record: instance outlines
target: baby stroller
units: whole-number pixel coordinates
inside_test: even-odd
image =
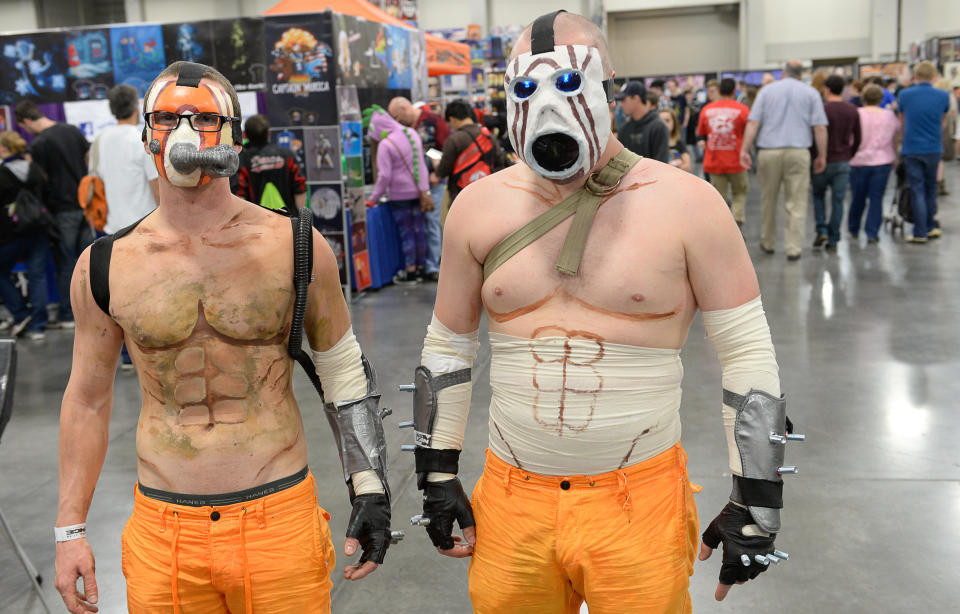
[[[905,223],[913,223],[912,198],[909,185],[906,179],[905,166],[901,162],[895,169],[895,188],[893,200],[883,219],[884,226],[893,237],[898,233],[902,239],[905,233]]]

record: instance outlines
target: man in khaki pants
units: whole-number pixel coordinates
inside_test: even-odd
[[[749,169],[752,163],[749,152],[755,138],[758,148],[758,175],[762,192],[762,219],[761,248],[768,254],[774,253],[776,244],[776,212],[781,184],[784,188],[787,217],[784,247],[788,260],[798,260],[801,255],[807,206],[807,196],[810,180],[811,155],[809,149],[815,140],[817,155],[813,162],[813,173],[822,172],[826,164],[827,138],[827,121],[821,97],[814,89],[800,81],[802,66],[797,60],[791,60],[786,65],[783,79],[761,89],[751,110],[740,153],[741,164]]]

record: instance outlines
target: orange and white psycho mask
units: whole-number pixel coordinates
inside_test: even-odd
[[[208,173],[203,164],[196,165],[188,172],[179,171],[171,160],[171,154],[175,146],[194,151],[219,150],[220,158],[237,158],[232,146],[236,144],[234,125],[232,121],[222,121],[218,131],[198,131],[191,127],[190,122],[194,121],[198,128],[210,127],[212,115],[233,119],[240,110],[234,108],[229,94],[221,84],[201,77],[207,67],[200,64],[184,62],[177,76],[173,75],[154,84],[148,92],[145,104],[146,114],[164,112],[183,116],[174,130],[162,130],[151,128],[149,121],[146,128],[149,151],[152,155],[160,176],[174,185],[182,187],[195,187],[204,185],[217,176],[227,176],[222,170]],[[205,121],[201,122],[198,118],[187,118],[191,115],[204,117]],[[172,118],[171,124],[177,124],[177,118]]]

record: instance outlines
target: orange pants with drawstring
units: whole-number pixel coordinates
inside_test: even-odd
[[[317,505],[313,475],[309,474],[303,482],[255,500],[218,507],[194,507],[170,504],[145,496],[135,487],[134,511],[122,533],[122,569],[127,581],[128,610],[133,614],[307,614],[330,612],[331,573],[335,564],[335,552],[327,521],[330,515]]]
[[[599,475],[556,477],[527,473],[499,459],[488,450],[485,469],[473,492],[472,503],[476,522],[477,540],[469,571],[469,591],[475,614],[576,614],[585,599],[592,614],[671,614],[692,612],[688,588],[699,538],[698,519],[693,493],[700,489],[690,483],[686,470],[686,454],[679,445],[636,465]]]

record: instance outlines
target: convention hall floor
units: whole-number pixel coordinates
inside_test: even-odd
[[[722,605],[713,600],[720,557],[697,563],[691,589],[695,612],[767,612],[831,614],[947,612],[960,603],[960,460],[958,399],[960,395],[960,238],[960,164],[953,162],[947,172],[955,194],[940,201],[945,237],[925,246],[908,245],[884,232],[878,246],[844,237],[837,254],[807,249],[799,262],[787,262],[783,254],[765,255],[759,250],[759,190],[754,176],[744,233],[758,273],[792,419],[808,442],[788,446],[788,462],[799,466],[800,474],[786,477],[783,529],[777,543],[792,559],[732,592]],[[354,326],[363,348],[378,370],[386,404],[396,411],[387,419],[391,483],[395,494],[394,527],[407,530],[407,540],[390,550],[386,564],[369,578],[351,584],[341,578],[346,557],[340,555],[334,575],[333,610],[340,613],[469,613],[465,562],[443,558],[433,551],[425,534],[406,520],[419,510],[412,455],[398,450],[411,436],[393,425],[409,417],[410,398],[395,387],[410,380],[430,315],[436,286],[390,287],[357,300],[353,307]],[[48,601],[63,611],[52,585],[54,558],[52,534],[57,502],[57,421],[59,404],[70,366],[71,333],[51,330],[43,343],[20,343],[15,413],[0,446],[0,504],[21,544],[41,572]],[[96,557],[102,613],[125,613],[125,590],[120,568],[119,534],[131,510],[135,468],[134,437],[140,396],[135,375],[118,372],[109,450],[87,523]],[[731,487],[720,417],[720,366],[697,318],[682,353],[686,371],[682,415],[691,479],[705,489],[696,497],[703,525],[723,506]],[[298,371],[295,383],[310,441],[310,466],[319,480],[321,504],[332,513],[333,535],[343,535],[350,510],[330,432],[307,379]],[[464,483],[470,489],[480,473],[487,436],[489,349],[483,348],[476,365],[473,405],[461,464]],[[0,540],[0,613],[42,613],[7,542]]]

